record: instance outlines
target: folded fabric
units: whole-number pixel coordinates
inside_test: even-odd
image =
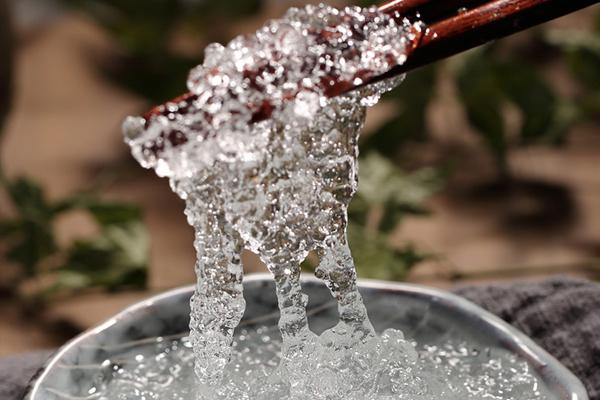
[[[539,282],[521,282],[504,285],[466,286],[454,288],[453,292],[466,298],[497,315],[523,332],[558,359],[577,376],[582,380],[590,395],[590,400],[600,400],[600,284],[582,279],[560,276]],[[0,358],[0,400],[19,400],[22,395],[29,380],[52,352],[44,351]]]
[[[43,364],[45,360],[49,358],[54,351],[37,351],[19,355],[0,357],[0,399],[7,400],[19,400],[23,395],[28,382]]]
[[[588,391],[591,400],[600,400],[600,284],[588,280],[562,276],[558,276],[541,282],[521,282],[504,285],[470,286],[454,288],[453,292],[468,299],[498,316],[526,334],[556,358],[580,379]]]

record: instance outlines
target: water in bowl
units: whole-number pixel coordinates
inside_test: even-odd
[[[381,367],[372,379],[344,381],[343,376],[352,361],[331,359],[331,351],[312,356],[312,371],[302,371],[303,375],[292,388],[287,382],[286,371],[281,369],[281,337],[275,325],[241,329],[235,338],[231,360],[225,368],[223,383],[209,399],[236,399],[271,400],[290,399],[305,400],[338,398],[362,400],[394,399],[427,400],[437,399],[452,400],[476,399],[511,400],[540,400],[548,398],[528,364],[507,350],[486,348],[476,349],[464,342],[453,340],[422,345],[412,340],[413,352],[405,353],[398,351],[394,341],[402,340],[398,330],[386,330],[379,336],[383,339],[370,355]],[[118,356],[105,361],[88,393],[94,398],[132,400],[190,400],[207,398],[195,387],[194,356],[189,335],[172,338],[158,338],[155,342],[136,344],[119,350]],[[367,388],[359,387],[367,383],[373,387]]]

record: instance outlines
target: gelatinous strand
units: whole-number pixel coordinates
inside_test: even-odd
[[[267,266],[272,273],[274,277],[278,302],[280,313],[279,328],[283,339],[283,345],[281,350],[283,359],[288,360],[296,354],[310,354],[314,349],[316,339],[316,335],[309,330],[306,308],[308,301],[308,297],[301,292],[300,275],[300,264],[289,260],[284,264],[276,264],[266,259]]]
[[[196,214],[193,204],[188,204],[188,212],[193,214],[196,236],[194,244],[197,251],[196,275],[198,281],[195,292],[191,300],[190,329],[190,336],[195,356],[195,371],[205,385],[214,386],[220,382],[222,370],[230,358],[234,330],[242,317],[245,309],[245,302],[242,291],[243,268],[240,255],[244,245],[238,236],[233,232],[229,223],[221,217],[210,213]]]
[[[375,332],[368,318],[366,309],[357,288],[356,279],[356,272],[345,234],[344,236],[331,237],[332,244],[318,251],[320,262],[315,275],[326,283],[332,293],[338,300],[338,308],[340,316],[340,323],[337,329],[338,331],[343,329],[356,345],[375,337]]]

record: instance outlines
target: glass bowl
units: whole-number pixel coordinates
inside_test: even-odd
[[[359,288],[374,327],[380,332],[387,328],[401,329],[407,337],[421,344],[434,344],[453,339],[467,343],[469,347],[509,353],[526,362],[540,384],[540,390],[550,400],[589,400],[588,396],[581,382],[559,362],[522,333],[490,313],[462,298],[442,290],[409,284],[366,280],[359,280]],[[29,384],[24,400],[94,399],[90,392],[103,362],[127,352],[131,348],[144,343],[156,342],[158,338],[182,337],[188,333],[189,313],[189,300],[194,290],[193,285],[169,291],[132,305],[108,320],[74,338],[57,351],[44,365]],[[243,321],[265,325],[277,325],[278,311],[273,279],[267,274],[253,274],[244,277],[244,290],[247,306]],[[313,277],[303,277],[303,290],[309,297],[308,313],[311,329],[319,333],[338,322],[337,303],[322,282]]]

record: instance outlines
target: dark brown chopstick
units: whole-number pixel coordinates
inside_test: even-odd
[[[451,16],[428,25],[418,44],[406,62],[374,80],[379,80],[394,76],[451,56],[494,40],[504,37],[584,8],[599,2],[598,0],[496,0],[468,9],[468,2],[459,0],[450,0],[462,7],[459,14]],[[440,1],[434,0],[426,2],[422,0],[406,0],[392,2],[381,7],[386,11],[398,16],[397,9],[406,9],[406,5],[396,4],[407,1],[411,3],[419,3],[405,11],[411,14],[423,14],[422,7],[428,7]],[[425,14],[426,18],[435,19],[434,14]]]
[[[331,97],[342,94],[362,86],[407,72],[489,42],[512,34],[600,2],[599,0],[435,0],[394,0],[379,7],[380,11],[384,12],[399,20],[406,17],[413,21],[421,21],[422,25],[409,49],[407,61],[403,64],[395,67],[384,74],[370,79],[359,86],[346,82],[337,82],[324,88],[326,94]],[[193,101],[196,95],[187,93],[169,102],[154,108],[141,116],[147,119],[154,115],[164,112],[166,104]],[[273,107],[267,103],[253,117],[254,123],[270,117]]]
[[[399,15],[411,19],[412,21],[419,20],[428,25],[449,17],[457,15],[466,9],[472,9],[490,1],[482,0],[395,0],[384,4],[379,7],[379,11],[389,14]]]

